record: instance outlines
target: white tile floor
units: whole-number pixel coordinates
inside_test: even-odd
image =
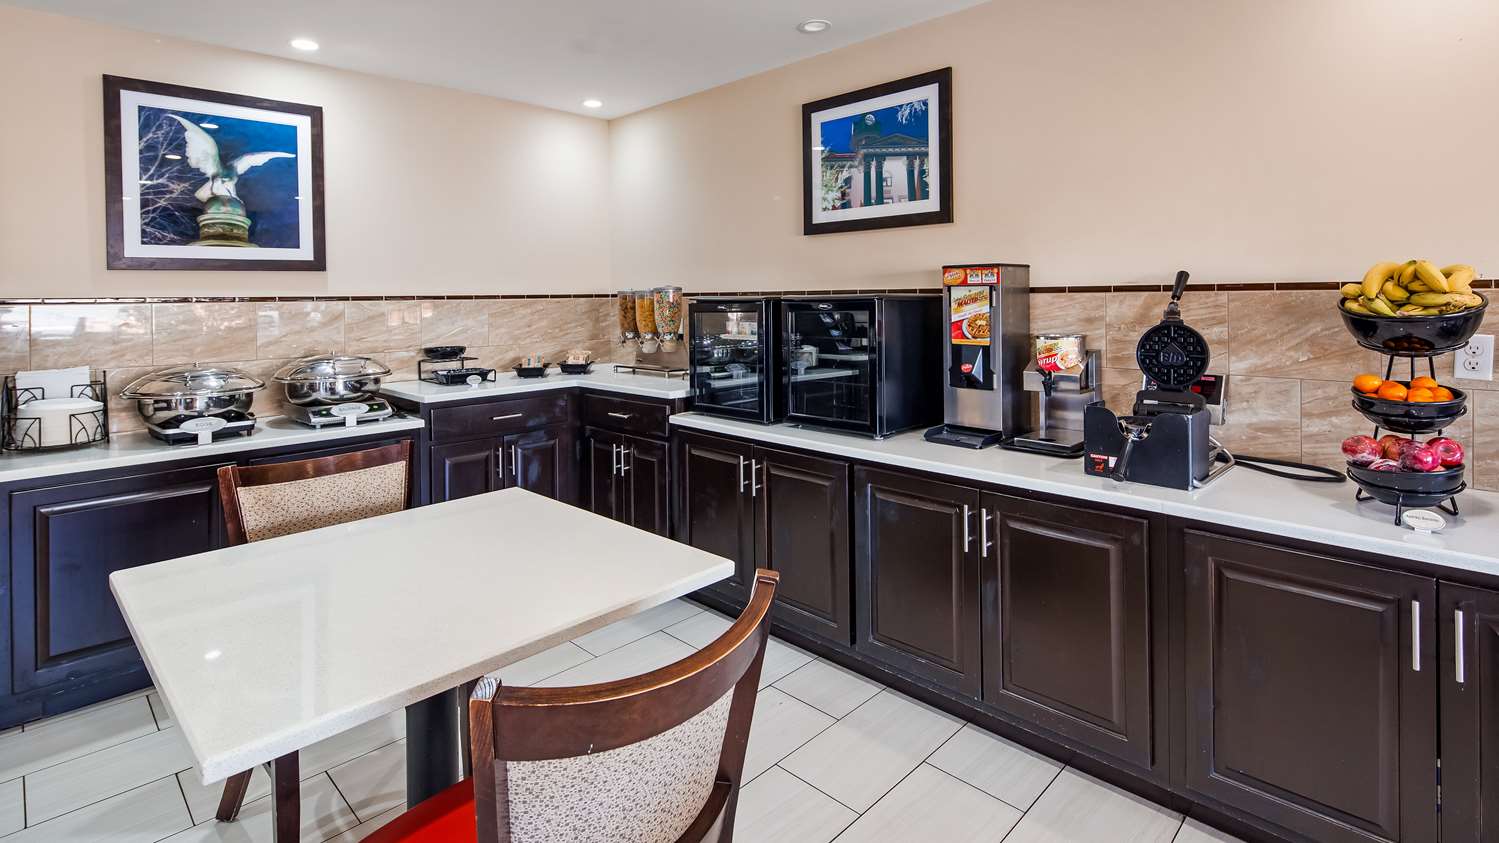
[[[742,843],[869,843],[922,840],[1028,843],[1235,843],[1235,839],[1105,784],[775,639],[767,651],[748,752],[735,836]],[[156,694],[145,691],[0,733],[0,838],[7,843],[155,843],[259,843],[270,840],[268,781],[262,772],[254,776],[239,823],[219,824],[213,818],[221,786],[200,784],[170,713]],[[322,742],[302,752],[303,840],[356,843],[404,809],[404,719],[398,712]],[[499,671],[506,684],[568,685],[608,680],[654,669],[704,646],[730,625],[728,619],[685,601],[675,601],[539,654]]]

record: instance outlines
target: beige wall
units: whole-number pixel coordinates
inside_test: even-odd
[[[516,103],[188,42],[0,5],[0,79],[5,80],[0,117],[0,297],[89,297],[167,295],[387,294],[602,291],[608,287],[608,124],[602,121]],[[101,79],[105,73],[320,105],[324,108],[328,272],[158,272],[105,270]]]
[[[670,281],[698,289],[792,289],[929,284],[941,263],[1000,259],[1030,262],[1036,285],[1165,282],[1181,266],[1203,281],[1319,281],[1359,276],[1373,261],[1416,255],[1499,268],[1499,208],[1486,193],[1499,183],[1499,110],[1492,102],[1499,83],[1499,4],[1486,0],[996,0],[987,4],[613,121],[613,275],[617,286]],[[956,205],[953,225],[808,237],[801,236],[800,103],[948,65],[954,68]]]

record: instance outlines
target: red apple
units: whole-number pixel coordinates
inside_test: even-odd
[[[1451,468],[1461,466],[1464,462],[1465,454],[1463,446],[1455,439],[1439,436],[1427,441],[1426,446],[1435,450],[1440,460],[1441,466],[1445,468]]]
[[[1400,459],[1401,468],[1407,471],[1427,472],[1440,470],[1442,465],[1436,449],[1420,444],[1405,450]]]
[[[1378,441],[1368,436],[1356,435],[1346,439],[1342,442],[1341,449],[1350,464],[1365,466],[1382,457],[1382,449]]]
[[[1396,472],[1400,470],[1400,463],[1394,460],[1382,458],[1376,460],[1367,467],[1371,470],[1385,472]]]
[[[1387,434],[1378,440],[1385,458],[1398,461],[1405,448],[1409,447],[1415,441],[1405,437],[1393,434]]]

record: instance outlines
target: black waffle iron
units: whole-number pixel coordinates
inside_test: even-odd
[[[1089,475],[1186,490],[1207,482],[1215,457],[1209,433],[1210,417],[1203,396],[1192,390],[1209,365],[1212,353],[1202,335],[1182,321],[1180,303],[1189,275],[1187,271],[1179,271],[1162,322],[1144,332],[1136,347],[1136,364],[1155,387],[1137,392],[1131,414],[1120,416],[1098,401],[1084,410],[1084,470]]]

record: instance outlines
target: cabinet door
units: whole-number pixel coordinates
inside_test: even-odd
[[[860,468],[855,471],[856,501],[855,568],[856,595],[856,648],[893,666],[977,698],[981,691],[980,641],[981,637],[978,535],[979,493],[975,490],[907,475]]]
[[[558,426],[507,436],[503,441],[503,450],[500,457],[503,476],[500,483],[502,488],[517,487],[561,501],[570,503],[576,500],[576,435],[570,427]]]
[[[622,443],[624,448],[621,458],[620,486],[622,507],[621,520],[635,527],[664,536],[669,535],[669,449],[666,444],[657,440],[626,436]]]
[[[756,546],[757,566],[769,568],[780,573],[775,619],[810,633],[851,645],[852,635],[849,534],[849,463],[756,447],[752,467],[758,472],[755,487],[757,529]]]
[[[597,514],[610,518],[621,519],[622,508],[619,502],[619,447],[623,438],[619,434],[595,428],[587,428],[584,432],[582,445],[583,459],[583,471],[582,506]]]
[[[1195,791],[1325,843],[1379,840],[1427,843],[1437,839],[1435,584],[1432,580],[1254,542],[1185,531],[1185,658],[1187,785]]]
[[[1481,843],[1499,838],[1499,593],[1445,583],[1439,583],[1440,668],[1442,787],[1442,840],[1446,843]]]
[[[495,490],[500,487],[500,469],[498,451],[502,443],[500,439],[481,439],[451,444],[430,447],[431,498],[434,503],[462,498]]]
[[[736,562],[736,574],[708,588],[716,594],[741,606],[747,602],[753,579],[754,557],[753,500],[750,496],[748,474],[753,448],[747,443],[713,437],[682,433],[678,435],[676,464],[680,473],[678,511],[675,527],[677,540]]]
[[[985,495],[981,537],[988,545],[983,567],[984,623],[984,696],[985,702],[1065,736],[1144,767],[1152,766],[1151,576],[1148,549],[1148,522],[1144,519],[999,495]]]
[[[109,586],[107,577],[114,571],[211,550],[223,544],[223,517],[219,502],[215,466],[17,492],[11,496],[11,581],[13,585],[13,690],[17,693],[139,663],[139,656]]]

